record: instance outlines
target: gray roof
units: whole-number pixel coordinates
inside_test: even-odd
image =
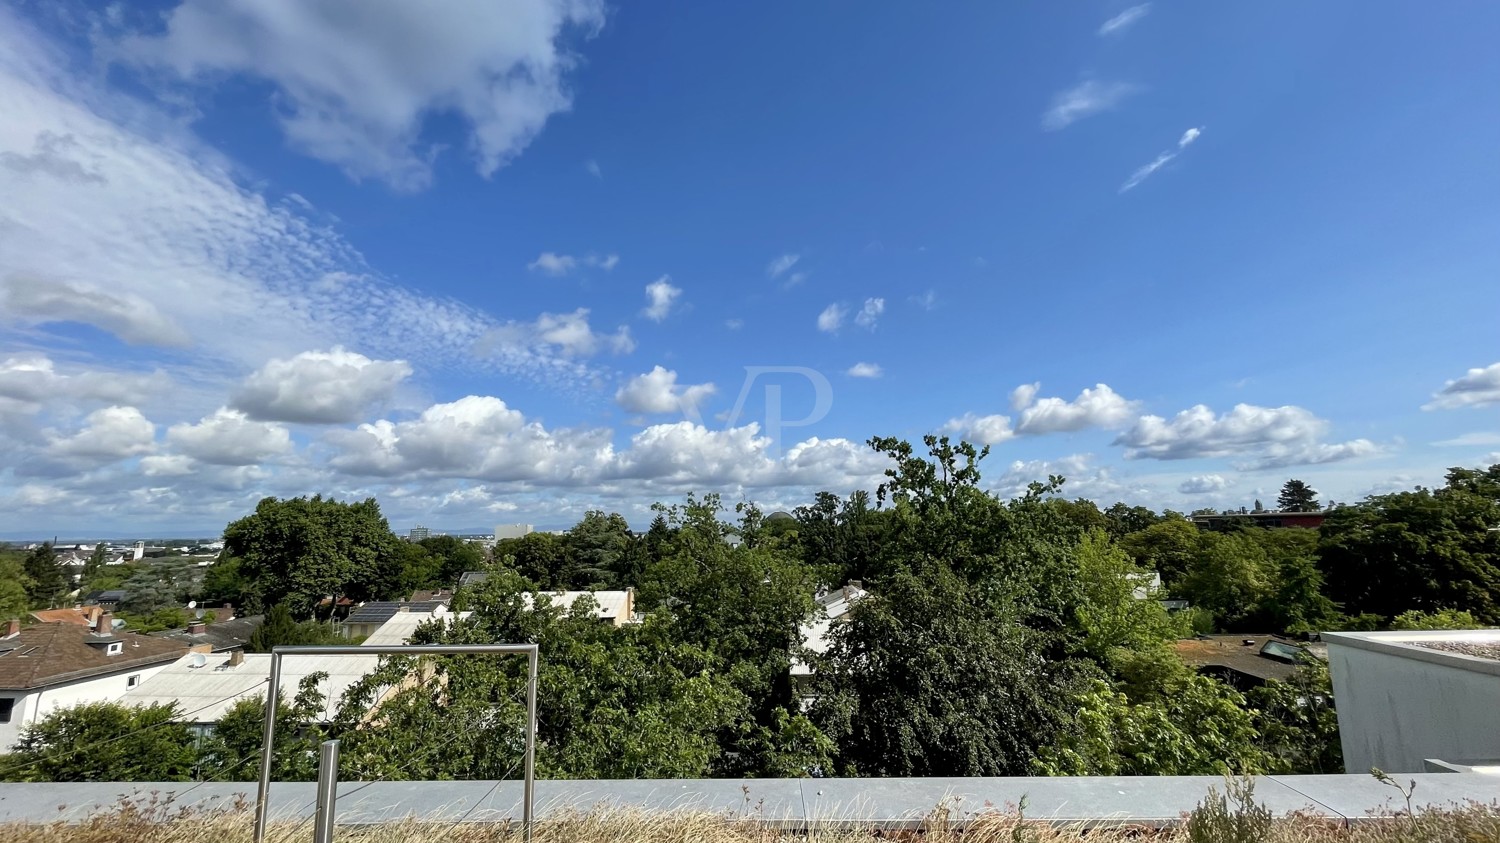
[[[480,571],[478,572],[464,572],[459,579],[459,586],[475,585],[484,582],[488,576],[487,572]]]
[[[417,602],[395,601],[373,601],[364,604],[353,610],[343,622],[358,624],[383,623],[389,620],[404,608],[411,612],[429,613],[439,606],[445,606],[445,601],[423,601]]]
[[[167,630],[150,633],[148,635],[181,641],[191,645],[209,644],[214,652],[224,652],[243,648],[248,642],[254,630],[260,626],[263,620],[262,614],[244,617],[238,617],[230,620],[208,624],[202,633],[193,634],[184,629]]]

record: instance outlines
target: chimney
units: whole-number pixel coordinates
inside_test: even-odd
[[[13,618],[8,621],[7,630],[4,637],[9,638],[14,637],[19,635],[21,628],[21,623],[19,618]]]
[[[228,663],[227,663],[229,667],[238,667],[244,663],[244,654],[242,650],[235,650],[230,653]]]
[[[192,635],[202,635],[206,630],[206,624],[200,620],[196,620],[189,623],[186,629],[187,634]]]
[[[216,621],[220,622],[232,620],[236,617],[234,607],[229,603],[224,603],[221,612],[216,617]]]
[[[107,611],[101,611],[98,616],[94,632],[98,635],[108,635],[112,633],[113,629],[113,618],[111,613]]]

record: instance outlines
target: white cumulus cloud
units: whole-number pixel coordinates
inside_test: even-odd
[[[371,405],[389,401],[398,385],[413,373],[412,367],[404,360],[381,361],[335,346],[332,350],[303,352],[289,359],[274,359],[244,381],[234,395],[230,407],[244,411],[251,419],[312,424],[357,422]]]
[[[1500,361],[1482,368],[1471,368],[1461,377],[1447,381],[1445,385],[1423,409],[1427,410],[1485,406],[1500,403]]]
[[[950,420],[942,427],[943,432],[956,435],[967,441],[983,445],[995,445],[1015,437],[1016,433],[1008,416],[995,414],[982,416],[971,413]]]
[[[883,374],[883,370],[878,364],[866,362],[858,362],[849,368],[846,373],[850,377],[871,379],[880,378]]]
[[[1267,468],[1332,462],[1380,453],[1381,448],[1365,438],[1334,444],[1320,442],[1330,425],[1306,409],[1294,406],[1271,408],[1240,404],[1220,416],[1201,403],[1179,413],[1170,420],[1156,415],[1141,416],[1132,426],[1117,437],[1115,444],[1124,446],[1126,459],[1149,459],[1168,460],[1225,457],[1242,457],[1246,468]]]
[[[615,398],[618,405],[631,412],[654,414],[680,412],[696,417],[701,403],[716,392],[714,383],[692,384],[677,384],[677,372],[658,366],[653,367],[652,371],[632,378],[616,392]]]
[[[556,277],[564,276],[579,267],[599,268],[608,271],[613,270],[620,260],[617,254],[600,255],[594,254],[578,257],[546,251],[541,253],[535,260],[527,264],[527,269]]]
[[[663,321],[670,313],[673,307],[682,294],[682,289],[672,285],[669,276],[665,275],[645,287],[648,304],[641,313],[647,318],[657,322]]]
[[[564,77],[577,63],[566,42],[570,32],[588,36],[604,24],[604,4],[595,0],[517,0],[500,4],[437,0],[417,4],[396,0],[186,0],[167,14],[161,34],[124,34],[114,49],[120,59],[192,84],[208,85],[231,73],[268,82],[276,88],[274,112],[290,145],[308,155],[338,165],[355,179],[378,178],[400,189],[420,189],[430,182],[433,162],[442,149],[423,138],[429,116],[444,112],[460,116],[468,132],[468,152],[481,175],[488,176],[524,151],[553,114],[570,109],[571,99]]]
[[[75,457],[93,460],[113,461],[150,452],[154,447],[155,427],[137,408],[124,406],[112,406],[89,413],[82,429],[70,436],[55,439],[48,448],[51,454],[61,457]]]
[[[859,326],[871,330],[875,328],[879,318],[885,310],[885,300],[881,298],[867,298],[853,321]]]
[[[227,466],[248,466],[291,453],[293,446],[288,430],[280,425],[250,420],[244,413],[226,408],[222,408],[195,424],[181,423],[168,428],[166,441],[176,453],[187,456],[204,463]]]
[[[87,324],[101,329],[132,345],[179,347],[189,345],[189,334],[158,311],[152,303],[136,295],[110,293],[97,288],[26,274],[13,274],[0,281],[0,317],[15,322],[38,324],[69,322]]]
[[[1083,390],[1072,402],[1056,397],[1036,398],[1038,384],[1029,384],[1017,388],[1012,394],[1012,409],[1021,413],[1016,428],[1020,434],[1041,434],[1076,431],[1088,428],[1118,428],[1129,422],[1139,403],[1124,398],[1103,383]]]
[[[1204,475],[1191,477],[1181,483],[1178,488],[1180,493],[1192,495],[1209,494],[1223,490],[1228,484],[1225,478],[1217,474]]]

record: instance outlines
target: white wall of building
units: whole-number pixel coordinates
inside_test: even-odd
[[[119,700],[131,686],[130,677],[139,677],[138,681],[142,683],[171,665],[171,660],[155,664],[130,668],[114,673],[29,691],[0,691],[1,696],[15,699],[10,722],[0,724],[0,752],[8,751],[19,738],[22,728],[59,708],[65,708],[84,703]]]
[[[1500,630],[1468,630],[1464,631],[1414,631],[1367,633],[1325,633],[1346,772],[1355,773],[1376,767],[1389,772],[1424,772],[1423,759],[1431,758],[1453,761],[1500,758],[1500,662],[1415,646],[1413,642],[1437,640],[1500,642]]]

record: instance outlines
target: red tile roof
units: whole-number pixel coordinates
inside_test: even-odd
[[[173,661],[188,651],[186,643],[120,631],[98,637],[87,628],[70,623],[44,623],[22,629],[17,635],[0,638],[0,690],[28,690],[101,675],[106,675],[131,668]],[[103,647],[91,646],[90,642],[120,641],[123,651],[113,656],[107,655]]]

